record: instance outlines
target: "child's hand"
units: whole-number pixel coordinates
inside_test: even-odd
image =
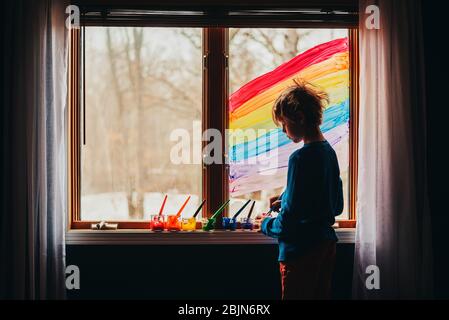
[[[277,201],[279,201],[280,196],[275,196],[273,197],[272,197],[269,199],[270,207],[272,207],[273,203]]]
[[[281,208],[281,200],[279,200],[280,196],[274,196],[276,197],[271,197],[269,201],[270,203],[270,208],[273,210],[271,211],[279,212],[279,211]]]
[[[280,212],[279,211],[281,208],[281,200],[277,200],[273,202],[270,207],[271,207],[272,210],[276,212]]]

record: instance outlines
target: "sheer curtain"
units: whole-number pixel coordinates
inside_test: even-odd
[[[67,39],[68,33],[65,27],[65,13],[66,1],[48,0],[43,1],[25,0],[16,0],[3,2],[3,27],[2,45],[4,52],[2,78],[7,80],[4,85],[2,97],[2,123],[3,127],[2,152],[4,156],[2,170],[4,177],[2,188],[2,210],[0,223],[0,298],[19,299],[60,299],[65,297],[65,247],[64,240],[66,209],[66,182],[65,119],[67,95]]]
[[[358,195],[357,211],[358,217],[356,237],[353,288],[353,298],[358,299],[407,299],[432,297],[431,243],[426,171],[426,128],[423,49],[420,0],[359,0],[360,20],[360,125]],[[369,5],[378,5],[380,16],[380,29],[369,30],[366,26],[366,19],[371,15],[364,12]],[[379,266],[380,289],[370,290],[366,287],[367,269],[371,265]]]

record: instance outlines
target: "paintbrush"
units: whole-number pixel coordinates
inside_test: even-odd
[[[251,206],[250,210],[247,217],[245,218],[243,223],[242,224],[242,229],[245,230],[252,230],[253,228],[253,223],[251,223],[251,217],[256,201],[254,201]]]
[[[256,201],[254,201],[251,206],[250,210],[247,217],[247,220],[248,222],[251,217]]]
[[[160,231],[164,230],[165,226],[164,217],[162,216],[163,210],[164,209],[167,198],[167,195],[165,195],[164,199],[162,204],[158,215],[153,215],[150,224],[150,226],[153,231]]]
[[[270,207],[270,210],[264,215],[271,217],[271,213],[274,211],[275,211],[273,207]]]
[[[249,199],[234,215],[232,218],[224,217],[223,218],[223,229],[228,229],[232,231],[235,231],[237,226],[237,218],[246,207],[251,201],[251,199]]]
[[[243,213],[243,211],[247,205],[251,202],[251,199],[249,199],[234,215],[232,218],[232,220],[234,220],[235,222],[235,220],[242,211]]]
[[[188,196],[188,197],[182,206],[179,210],[177,214],[176,213],[176,217],[179,217],[187,204],[191,197],[192,196]]]
[[[162,205],[159,212],[159,215],[162,215],[163,209],[164,209],[167,198],[167,195],[165,195]]]
[[[197,214],[198,215],[206,201],[207,200],[203,200],[201,204],[196,211],[193,216],[193,218],[196,218]]]
[[[204,231],[209,231],[213,229],[216,221],[216,217],[223,211],[225,207],[230,201],[231,200],[227,200],[212,216],[213,217],[209,218],[207,223],[203,228]]]

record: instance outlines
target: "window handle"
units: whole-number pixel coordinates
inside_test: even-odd
[[[204,69],[208,69],[209,67],[209,53],[207,53],[203,55],[203,67]]]
[[[225,170],[229,170],[229,157],[227,153],[223,152],[223,163]]]
[[[205,163],[207,159],[209,156],[207,153],[203,153],[202,156],[202,167],[205,171],[207,165]]]

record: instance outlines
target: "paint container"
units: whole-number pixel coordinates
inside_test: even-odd
[[[181,217],[177,215],[169,215],[167,216],[166,225],[166,229],[169,231],[180,231],[181,229]]]
[[[225,207],[229,204],[230,200],[227,200],[208,220],[207,218],[207,222],[203,223],[203,228],[202,226],[203,231],[213,231],[215,228],[216,220],[219,215],[222,214],[223,211]]]
[[[211,219],[205,218],[203,219],[202,220],[202,230],[208,232],[213,232],[215,228],[216,219]]]
[[[159,214],[155,215],[151,215],[150,218],[150,227],[152,231],[163,231],[165,228],[166,220],[164,215],[160,215]]]
[[[247,217],[243,218],[240,219],[241,229],[245,231],[250,231],[254,229],[254,220],[251,216],[253,212],[256,201],[254,201],[251,206],[250,210]]]
[[[184,231],[195,231],[197,227],[197,223],[196,218],[192,217],[188,218],[183,218],[181,222],[181,229]]]
[[[233,231],[235,231],[238,227],[237,217],[241,214],[246,207],[251,201],[250,199],[246,201],[246,202],[231,218],[227,217],[223,217],[222,219],[222,223],[223,229]]]
[[[224,230],[226,230],[235,231],[237,228],[237,219],[235,218],[223,217],[222,220],[222,225]]]
[[[254,229],[254,219],[246,217],[243,217],[240,219],[241,229],[245,231],[250,231]]]
[[[207,200],[203,200],[202,202],[195,212],[192,217],[188,218],[183,218],[181,222],[181,229],[184,231],[195,231],[196,229],[200,229],[203,227],[202,226],[201,222],[196,220],[196,218],[201,210],[206,201]],[[198,226],[199,222],[201,224]]]

